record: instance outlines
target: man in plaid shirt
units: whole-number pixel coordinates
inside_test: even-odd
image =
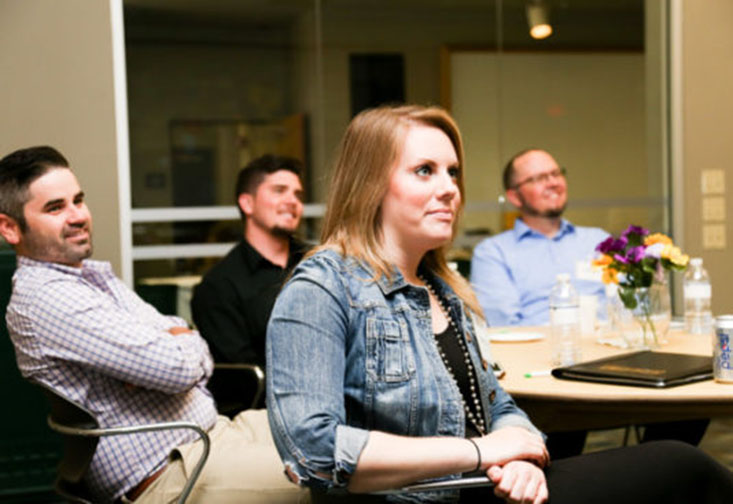
[[[108,263],[88,259],[92,252],[92,218],[78,183],[64,156],[51,147],[33,147],[13,152],[0,160],[0,233],[16,252],[19,264],[13,278],[13,292],[5,317],[15,348],[19,369],[27,379],[44,384],[93,412],[101,427],[183,420],[194,421],[208,431],[212,441],[211,454],[194,490],[193,502],[298,502],[304,494],[283,476],[282,465],[272,441],[263,410],[245,412],[232,420],[217,415],[214,402],[205,386],[214,368],[208,347],[196,331],[190,330],[182,319],[162,315],[132,292],[116,277]],[[177,497],[202,445],[190,431],[174,430],[101,438],[85,480],[97,502],[169,502]]]

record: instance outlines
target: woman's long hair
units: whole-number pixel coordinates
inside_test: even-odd
[[[460,169],[457,184],[462,199],[452,228],[455,237],[464,202],[463,146],[459,130],[451,116],[442,108],[411,105],[398,107],[384,106],[360,112],[350,123],[341,141],[336,162],[334,166],[320,246],[313,253],[325,248],[336,250],[346,256],[352,256],[370,266],[374,271],[377,278],[383,275],[391,279],[394,267],[386,260],[381,235],[381,203],[386,195],[393,168],[404,144],[407,131],[411,124],[420,124],[438,128],[448,136],[456,152]],[[482,313],[475,295],[466,280],[447,266],[445,255],[450,243],[442,247],[428,251],[422,262],[423,266],[444,280],[465,303],[478,315]]]

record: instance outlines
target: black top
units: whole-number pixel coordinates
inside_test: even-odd
[[[482,418],[482,411],[477,411],[470,393],[469,370],[465,362],[463,352],[457,340],[458,336],[453,326],[450,323],[447,328],[442,332],[435,335],[436,341],[438,345],[446,357],[447,362],[450,367],[455,378],[463,399],[464,404],[469,406],[477,418]],[[465,437],[479,437],[482,435],[466,415],[465,424]],[[474,369],[474,380],[477,382]]]
[[[241,362],[257,364],[265,369],[265,343],[266,327],[276,298],[292,268],[302,259],[306,246],[291,239],[288,267],[283,268],[270,262],[257,252],[246,240],[242,240],[236,247],[207,273],[200,284],[195,288],[191,304],[193,319],[203,338],[208,342],[215,362]]]

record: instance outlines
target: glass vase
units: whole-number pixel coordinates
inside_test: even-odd
[[[622,308],[620,316],[620,330],[626,347],[630,349],[651,349],[656,348],[666,342],[666,335],[668,331],[671,319],[671,306],[669,290],[666,283],[656,283],[649,287],[641,287],[634,289],[633,295],[636,300],[636,305],[634,309]]]

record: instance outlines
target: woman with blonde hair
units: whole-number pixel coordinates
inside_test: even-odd
[[[472,471],[489,474],[494,489],[432,492],[412,495],[370,496],[376,500],[403,502],[490,502],[497,497],[511,502],[544,503],[551,493],[554,502],[682,502],[693,494],[696,502],[724,502],[733,492],[730,474],[696,449],[671,441],[557,461],[551,468],[543,437],[495,379],[475,337],[483,323],[476,298],[465,280],[446,266],[445,251],[455,235],[464,200],[463,152],[460,134],[451,116],[438,107],[402,106],[366,110],[355,117],[346,130],[334,169],[321,243],[296,269],[275,303],[267,334],[268,412],[275,442],[292,481],[309,486],[316,502],[343,497],[353,503],[354,494],[376,492],[431,478],[454,478]]]

